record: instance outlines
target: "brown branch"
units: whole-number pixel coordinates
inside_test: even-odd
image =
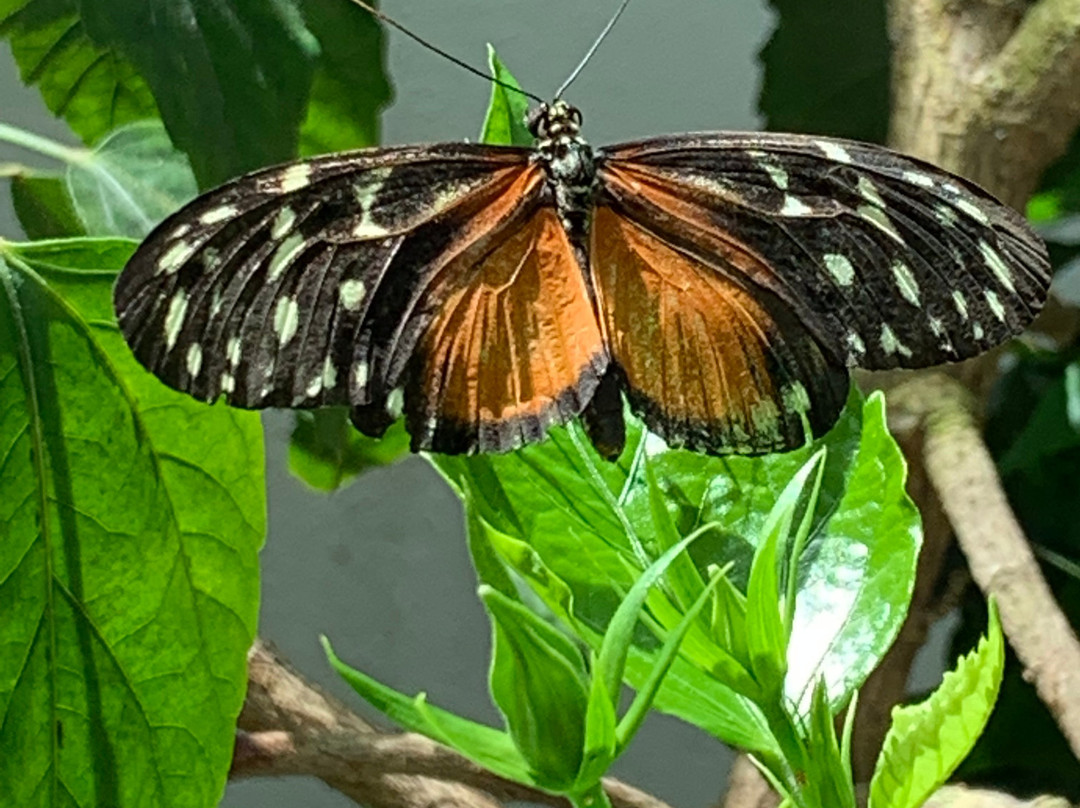
[[[1057,722],[1075,755],[1080,759],[1080,644],[1044,579],[1025,536],[1008,503],[992,459],[982,439],[970,393],[954,379],[940,372],[894,389],[890,400],[906,412],[920,415],[924,437],[923,448],[927,473],[955,530],[957,540],[967,559],[974,579],[985,594],[998,600],[1004,631],[1024,668],[1024,677],[1031,682]]]
[[[449,749],[421,735],[411,733],[393,734],[378,730],[290,668],[263,641],[257,641],[249,654],[249,688],[241,718],[230,778],[240,778],[259,775],[312,775],[368,808],[428,808],[435,803],[444,808],[494,808],[506,801],[525,801],[564,808],[570,804],[566,800],[499,778]],[[615,808],[669,808],[664,802],[610,777],[603,782]]]

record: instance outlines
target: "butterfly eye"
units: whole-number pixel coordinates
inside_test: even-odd
[[[547,120],[549,109],[547,104],[543,104],[530,110],[527,116],[526,123],[529,130],[533,137],[538,139],[546,137],[547,133]]]

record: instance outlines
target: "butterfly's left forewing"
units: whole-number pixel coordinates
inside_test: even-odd
[[[389,423],[388,399],[403,386],[418,448],[455,450],[507,448],[515,439],[500,424],[508,418],[525,430],[520,414],[544,410],[544,424],[571,417],[543,409],[556,399],[585,397],[573,393],[593,356],[604,357],[598,336],[584,351],[557,361],[541,357],[563,348],[564,328],[589,328],[580,307],[587,304],[581,274],[546,220],[536,224],[543,177],[524,149],[448,143],[440,146],[366,150],[257,171],[198,199],[159,226],[140,247],[118,280],[114,298],[122,331],[140,361],[171,386],[208,401],[222,396],[241,407],[351,405],[357,424],[375,434]],[[577,271],[581,303],[533,318],[528,315],[534,294],[553,291],[535,278],[550,269],[562,273],[556,291],[565,297]],[[448,349],[445,334],[460,326],[463,312],[475,320],[478,312],[497,323],[479,335],[454,337],[467,351]],[[497,391],[491,388],[491,364],[517,379]],[[514,239],[523,222],[531,237]],[[431,374],[411,384],[409,374]],[[482,373],[485,381],[478,398],[476,386]]]

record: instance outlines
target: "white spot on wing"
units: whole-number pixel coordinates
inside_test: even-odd
[[[768,175],[775,186],[781,190],[787,190],[789,186],[789,179],[787,171],[780,166],[766,159],[758,159],[757,166]]]
[[[884,208],[885,204],[876,186],[865,175],[860,175],[858,181],[857,188],[859,193],[862,197],[876,206]]]
[[[227,344],[227,357],[231,365],[235,367],[239,364],[241,357],[241,341],[239,337],[232,337]]]
[[[186,357],[186,367],[190,377],[193,379],[198,376],[202,365],[202,351],[201,346],[197,343],[192,343],[189,347]]]
[[[398,387],[391,391],[386,401],[386,413],[395,419],[399,418],[402,414],[404,406],[404,392],[402,388]]]
[[[916,279],[908,266],[904,262],[898,261],[892,265],[892,270],[897,287],[903,297],[914,306],[920,306],[920,298],[919,287]]]
[[[203,213],[199,218],[200,223],[207,225],[214,224],[231,218],[237,214],[238,210],[234,205],[226,204]]]
[[[354,365],[353,372],[353,384],[354,390],[359,391],[364,389],[367,384],[369,376],[369,364],[365,361],[359,361]]]
[[[846,256],[839,254],[827,254],[823,257],[826,268],[838,285],[845,286],[850,286],[854,280],[855,274],[854,268],[850,261]]]
[[[813,209],[795,197],[789,194],[785,196],[783,206],[778,213],[783,216],[802,216],[813,213]]]
[[[164,323],[164,333],[167,350],[171,350],[175,345],[182,327],[188,304],[188,293],[181,289],[175,293],[169,304]]]
[[[230,373],[223,373],[221,377],[220,384],[221,391],[226,394],[231,393],[235,390],[235,379]]]
[[[837,162],[849,164],[853,161],[849,152],[842,146],[836,142],[825,140],[819,140],[814,142],[821,150],[827,158]]]
[[[898,354],[909,359],[912,355],[912,351],[901,342],[888,324],[882,324],[880,341],[881,349],[888,355],[893,355]]]
[[[969,216],[985,226],[990,223],[988,216],[978,207],[966,199],[958,198],[955,203],[957,207]]]
[[[289,193],[306,187],[310,183],[311,173],[311,168],[309,164],[302,162],[290,166],[282,173],[279,183],[279,190],[283,193]]]
[[[980,240],[979,245],[979,249],[983,256],[986,264],[991,270],[1000,284],[1011,293],[1015,293],[1015,287],[1011,271],[1002,258],[999,252],[992,247],[984,240]]]
[[[291,231],[296,220],[296,212],[290,207],[283,207],[275,218],[271,226],[270,235],[272,239],[279,239]]]
[[[994,316],[1002,323],[1006,323],[1006,312],[1005,308],[994,291],[989,289],[985,291],[985,299]]]
[[[904,180],[910,183],[926,189],[930,189],[934,187],[935,183],[932,177],[922,172],[910,170],[905,170],[902,175]]]
[[[195,251],[197,247],[196,242],[186,241],[179,241],[174,244],[166,251],[161,256],[158,260],[158,265],[159,271],[167,274],[171,274],[179,270]]]
[[[333,389],[337,383],[337,370],[331,358],[327,357],[325,361],[322,376],[322,385],[327,390]]]
[[[340,301],[343,307],[348,311],[354,311],[358,309],[364,299],[366,292],[366,288],[361,280],[351,279],[343,282],[340,287],[339,294]]]
[[[985,334],[984,330],[981,324],[976,320],[972,325],[973,335],[974,339],[980,341],[984,338]]]
[[[304,238],[297,232],[282,241],[272,256],[268,268],[268,280],[273,281],[279,277],[287,266],[303,248],[305,244]]]
[[[891,221],[882,209],[874,205],[862,205],[855,211],[859,216],[886,233],[900,244],[906,247],[906,243]]]
[[[849,361],[856,361],[862,358],[866,352],[866,346],[860,335],[853,330],[847,333],[846,337],[846,341],[849,348]]]
[[[290,297],[282,297],[276,305],[274,319],[274,328],[279,338],[279,344],[283,347],[292,339],[298,328],[298,306],[296,300]]]
[[[966,298],[961,291],[954,291],[952,295],[955,307],[962,319],[966,321],[968,318],[968,311]]]

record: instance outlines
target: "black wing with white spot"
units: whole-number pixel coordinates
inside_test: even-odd
[[[524,149],[462,144],[363,150],[271,168],[249,175],[202,196],[161,224],[143,243],[120,276],[113,296],[121,328],[138,359],[169,385],[208,402],[221,396],[240,407],[352,405],[357,422],[371,424],[374,432],[387,423],[386,406],[438,305],[424,297],[442,267],[505,228],[528,198],[501,207],[494,202],[510,193],[534,198],[539,185]]]
[[[1013,336],[1032,320],[1045,299],[1051,273],[1045,248],[1020,215],[970,183],[933,166],[878,147],[843,140],[765,133],[718,133],[663,138],[619,145],[599,152],[597,162],[602,191],[597,203],[636,223],[682,253],[748,289],[761,288],[785,302],[836,363],[869,368],[917,367],[968,358]]]

